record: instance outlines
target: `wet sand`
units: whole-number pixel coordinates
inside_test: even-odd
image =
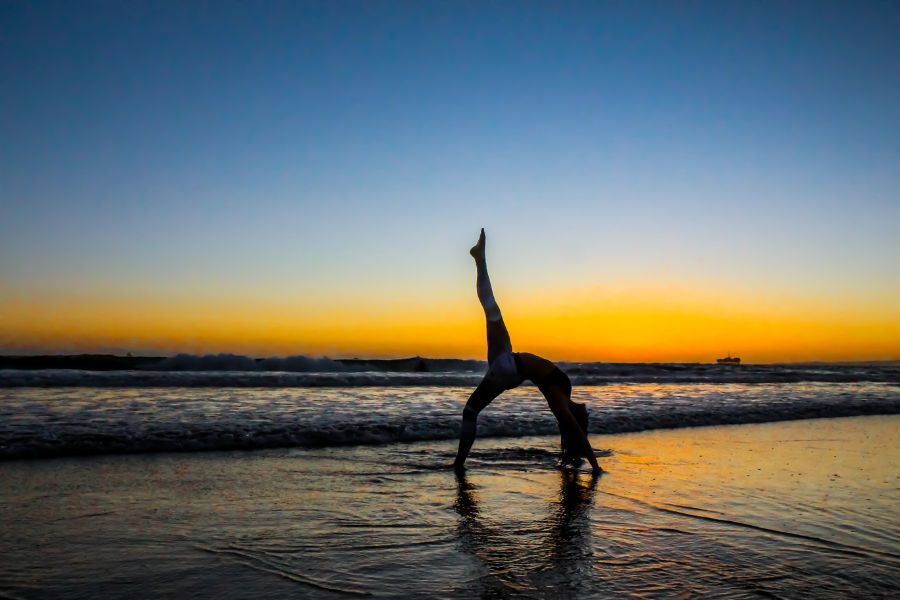
[[[290,597],[407,596],[430,597],[897,597],[900,585],[900,416],[816,420],[672,430],[593,437],[594,446],[611,450],[601,461],[608,472],[596,481],[584,473],[555,469],[556,438],[544,437],[478,440],[465,478],[441,467],[451,462],[455,444],[443,442],[297,450],[104,456],[0,462],[0,501],[5,533],[0,539],[0,595],[11,598]]]

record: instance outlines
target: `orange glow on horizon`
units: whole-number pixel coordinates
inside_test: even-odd
[[[163,298],[84,298],[16,300],[0,299],[0,346],[4,352],[101,352],[113,348],[141,353],[208,353],[229,352],[259,356],[300,354],[339,357],[396,357],[416,355],[435,357],[483,358],[485,351],[483,316],[476,299],[462,294],[437,302],[413,299],[398,302],[325,299],[272,302],[258,299],[177,301]],[[500,303],[516,349],[538,353],[555,360],[593,360],[617,362],[709,362],[729,351],[749,362],[772,362],[862,360],[893,360],[900,357],[900,315],[893,304],[871,305],[844,303],[838,305],[769,298],[745,300],[707,292],[657,289],[629,290],[592,289],[544,296],[534,295]]]

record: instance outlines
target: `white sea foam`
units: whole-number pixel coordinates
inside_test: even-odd
[[[345,361],[299,356],[260,359],[228,354],[202,356],[181,354],[150,364],[140,370],[119,370],[99,371],[72,369],[44,369],[36,370],[0,369],[0,388],[25,387],[245,387],[283,388],[294,387],[468,386],[477,384],[487,367],[486,362],[412,358],[400,361]],[[731,367],[703,364],[654,363],[559,363],[576,385],[599,385],[611,383],[703,383],[879,382],[900,384],[900,366],[894,363],[858,365],[746,365]]]
[[[0,390],[0,457],[9,458],[76,454],[243,449],[291,446],[303,447],[357,444],[379,444],[456,438],[461,410],[472,387],[395,385],[378,387],[246,388],[153,387],[149,388],[24,388]],[[877,383],[802,383],[798,384],[615,384],[574,388],[574,399],[589,405],[591,433],[613,433],[675,427],[761,422],[808,418],[900,413],[900,385]],[[479,436],[502,437],[555,434],[558,427],[536,388],[524,386],[501,396],[480,415]]]
[[[223,353],[214,355],[195,355],[182,353],[167,358],[151,366],[153,371],[195,371],[199,372],[216,371],[243,371],[318,372],[340,372],[348,370],[342,363],[326,358],[315,358],[298,355],[285,357],[273,357],[262,359],[257,359],[246,356]]]

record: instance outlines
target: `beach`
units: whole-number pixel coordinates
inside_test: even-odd
[[[452,440],[370,445],[179,453],[123,454],[0,462],[0,498],[5,532],[0,541],[0,593],[5,598],[295,597],[734,597],[895,597],[900,591],[900,416],[870,416],[682,429],[591,436],[606,473],[594,481],[586,472],[556,469],[557,437],[546,435],[479,439],[462,479],[447,468],[456,448]]]

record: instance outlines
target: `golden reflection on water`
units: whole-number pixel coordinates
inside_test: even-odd
[[[898,512],[900,417],[892,416],[664,431],[592,438],[597,448],[612,447],[613,454],[600,459],[607,472],[599,481],[581,473],[553,469],[557,438],[481,439],[470,474],[456,478],[446,466],[455,448],[448,442],[309,450],[138,455],[5,463],[0,471],[0,502],[10,514],[0,546],[8,560],[0,566],[0,596],[19,597],[31,589],[53,598],[78,585],[92,597],[140,595],[148,589],[161,590],[160,596],[181,597],[185,581],[204,594],[225,598],[253,595],[289,598],[321,588],[390,596],[455,597],[749,597],[887,597],[896,589]]]
[[[518,593],[572,585],[580,574],[593,568],[591,545],[591,523],[590,514],[599,480],[599,476],[585,476],[569,469],[560,471],[556,496],[548,498],[546,517],[537,521],[532,520],[533,513],[523,509],[518,520],[508,510],[488,515],[479,496],[479,488],[462,473],[457,475],[457,498],[453,506],[460,518],[457,534],[463,551],[476,559],[484,570],[474,576],[484,588],[482,594],[501,593]],[[522,478],[517,480],[521,493],[531,498],[546,496],[548,477],[542,477],[537,480]]]
[[[881,534],[886,520],[894,518],[900,459],[895,449],[900,447],[900,432],[889,424],[890,418],[853,418],[833,420],[802,421],[722,428],[683,429],[677,434],[664,430],[603,439],[614,441],[613,475],[605,487],[606,493],[659,507],[672,508],[695,515],[702,514],[782,531],[886,549],[893,543]],[[842,522],[857,523],[853,530],[844,529]]]

